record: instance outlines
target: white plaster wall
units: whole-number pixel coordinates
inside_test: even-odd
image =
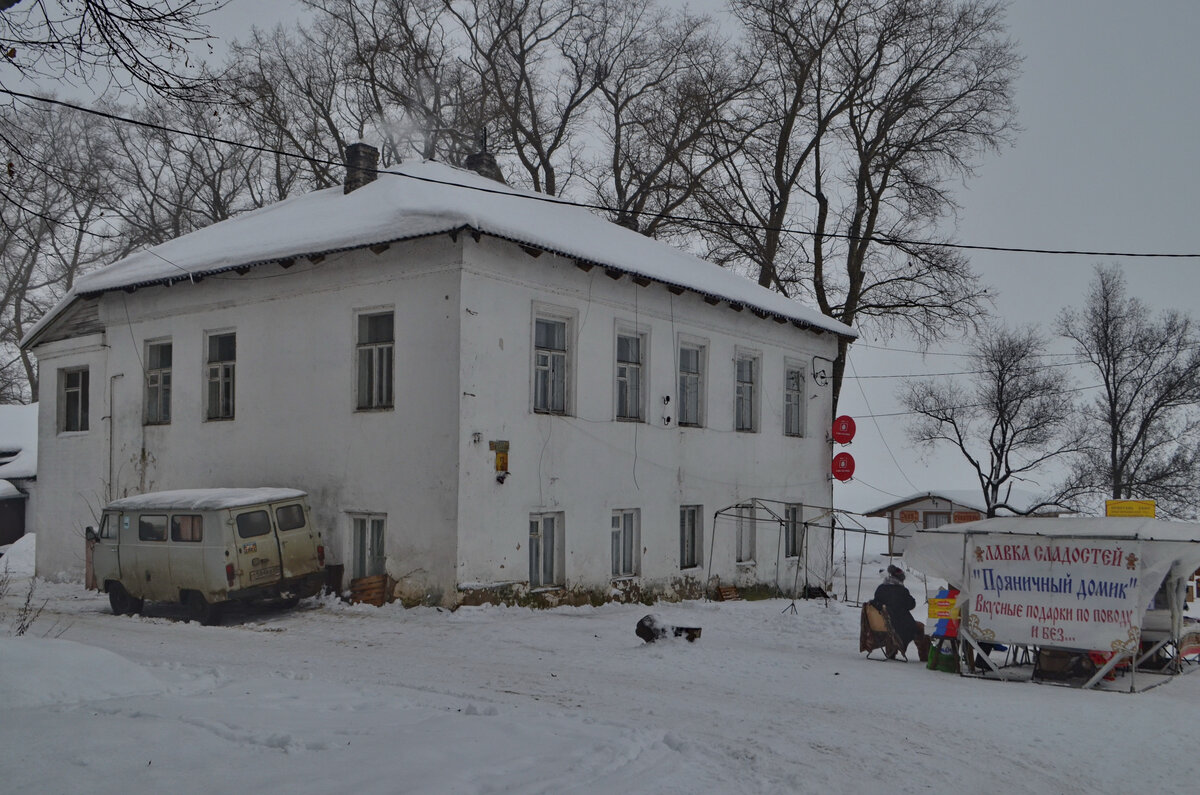
[[[833,358],[836,344],[831,334],[818,335],[723,305],[711,306],[693,293],[674,296],[662,285],[637,286],[627,276],[613,281],[599,267],[585,273],[570,261],[548,255],[532,258],[505,244],[485,238],[466,247],[462,297],[462,401],[458,571],[460,583],[493,583],[528,580],[528,516],[540,512],[564,512],[566,587],[605,588],[610,582],[611,516],[614,509],[635,508],[641,511],[641,582],[666,583],[681,576],[706,577],[706,566],[681,572],[679,565],[679,507],[688,503],[704,506],[704,561],[708,562],[714,511],[751,497],[803,503],[809,519],[831,504],[829,465],[830,389],[808,381],[807,436],[801,440],[782,435],[784,361],[789,358],[810,365],[813,354]],[[575,318],[573,369],[569,377],[573,407],[569,417],[533,413],[531,394],[533,304],[553,304]],[[617,323],[635,324],[650,337],[644,378],[648,396],[647,423],[614,422],[614,348]],[[677,427],[675,346],[681,333],[708,341],[706,428]],[[786,564],[776,570],[777,528],[760,524],[756,567],[735,566],[733,524],[727,521],[718,526],[711,570],[725,581],[793,583],[795,569]],[[734,354],[739,345],[762,353],[760,433],[734,432]],[[503,485],[496,483],[490,440],[508,440],[511,475]]]
[[[456,510],[457,360],[459,249],[448,237],[394,246],[380,256],[364,251],[333,255],[316,265],[302,260],[287,270],[270,264],[240,276],[231,272],[201,282],[104,295],[100,317],[108,326],[108,368],[98,367],[92,377],[92,431],[83,439],[64,439],[51,433],[56,400],[44,399],[40,483],[46,508],[39,520],[49,537],[39,537],[39,572],[66,570],[77,576],[82,572],[82,545],[64,536],[63,529],[86,523],[84,500],[105,492],[106,425],[99,421],[100,388],[110,374],[123,374],[114,383],[112,496],[171,488],[270,485],[307,489],[316,518],[326,533],[329,563],[348,562],[350,512],[386,513],[388,572],[435,600],[454,590]],[[395,410],[367,412],[354,410],[356,309],[394,308],[396,321]],[[237,331],[236,419],[228,421],[204,421],[204,333],[222,330]],[[172,422],[164,426],[142,425],[145,341],[169,337],[173,344]],[[83,354],[50,359],[44,345],[37,350],[44,368],[74,365]]]

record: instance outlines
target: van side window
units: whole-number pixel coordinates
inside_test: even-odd
[[[138,530],[139,540],[144,541],[165,541],[167,537],[167,515],[143,515],[139,517]]]
[[[265,535],[271,532],[270,518],[268,513],[264,510],[259,510],[238,515],[236,519],[239,537],[250,538]]]
[[[304,512],[302,505],[289,505],[276,508],[276,519],[279,531],[287,531],[302,528],[305,524]]]
[[[202,515],[171,515],[171,540],[178,542],[202,542]]]

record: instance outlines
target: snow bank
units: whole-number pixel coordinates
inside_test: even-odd
[[[162,683],[141,667],[110,651],[70,641],[23,636],[15,637],[0,636],[0,671],[21,673],[17,675],[0,676],[0,702],[6,709],[49,706],[120,697],[161,693],[165,689]]]
[[[35,556],[35,534],[28,533],[9,546],[0,549],[3,553],[3,557],[0,557],[0,572],[6,571],[11,578],[26,578],[34,576]]]

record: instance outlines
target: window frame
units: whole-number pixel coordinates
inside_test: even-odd
[[[206,331],[203,354],[205,363],[205,387],[204,391],[205,421],[231,421],[235,419],[236,395],[237,330]],[[213,340],[223,337],[233,337],[233,358],[222,358],[214,359],[212,351]],[[217,395],[216,408],[213,404],[213,391],[215,385]]]
[[[803,504],[797,503],[784,505],[784,559],[797,559],[802,557],[801,543],[804,535],[803,530]]]
[[[756,535],[757,525],[756,508],[747,506],[735,508],[735,521],[736,525],[735,542],[735,561],[737,565],[746,566],[756,565]]]
[[[641,543],[640,534],[640,509],[635,508],[613,509],[611,516],[611,579],[616,580],[633,578],[639,576],[641,559],[640,550]]]
[[[748,433],[758,433],[760,425],[760,415],[759,400],[761,393],[762,371],[762,352],[739,349],[734,354],[734,413],[733,424],[735,432]],[[750,380],[743,380],[741,366],[743,362],[747,362],[751,365]],[[748,413],[748,422],[744,422]]]
[[[618,324],[614,338],[614,395],[613,409],[614,417],[617,421],[632,422],[645,422],[647,413],[646,404],[646,383],[649,336],[647,331],[623,324]],[[637,359],[621,359],[622,340],[631,340],[637,343]]]
[[[681,335],[676,344],[676,387],[677,391],[676,424],[681,427],[705,427],[707,361],[708,347],[707,341]],[[685,379],[695,379],[695,418],[688,415],[688,397],[689,389],[685,384]],[[687,371],[683,369],[684,349],[696,352],[696,371]]]
[[[785,436],[796,438],[803,438],[806,432],[807,418],[805,393],[807,384],[807,375],[806,368],[797,362],[786,359],[784,369],[783,432]],[[794,389],[790,381],[793,373],[798,374],[798,383]]]
[[[84,433],[90,431],[90,367],[85,365],[58,369],[58,404],[57,408],[59,433]],[[79,376],[79,382],[74,385],[69,384],[72,376]]]
[[[166,542],[169,532],[169,521],[167,513],[161,514],[138,514],[138,542]],[[151,535],[151,531],[158,529],[158,523],[149,520],[161,520],[161,533],[155,532]]]
[[[530,325],[530,404],[532,413],[565,416],[573,415],[574,392],[572,385],[574,367],[575,335],[575,313],[563,309],[534,303]],[[561,349],[538,345],[538,322],[561,324],[563,328],[563,345]],[[547,399],[542,403],[540,390],[543,371],[546,375],[549,390]],[[555,401],[552,387],[561,384],[561,406]],[[544,366],[538,359],[544,355],[548,362]],[[554,373],[561,369],[561,378],[555,378]],[[555,362],[559,362],[559,367],[555,368]]]
[[[374,307],[367,309],[360,309],[355,311],[354,396],[356,411],[385,411],[395,409],[395,362],[396,320],[394,307]],[[389,339],[371,340],[364,341],[364,320],[368,325],[368,337],[370,319],[391,316],[391,331]],[[364,353],[368,358],[369,385],[364,389]],[[379,371],[386,368],[386,378],[380,378]],[[364,392],[369,393],[364,399]]]
[[[563,512],[536,512],[529,514],[529,587],[531,591],[561,588],[565,586],[564,566],[565,556],[563,547],[565,542],[564,517]],[[545,532],[548,521],[551,529],[549,554],[546,554]]]
[[[703,565],[703,505],[680,505],[680,556],[679,561],[680,569],[685,571],[698,568]]]
[[[146,341],[146,353],[144,409],[144,425],[167,425],[171,423],[171,402],[173,358],[173,341],[169,338]],[[162,366],[161,350],[166,349],[169,358],[168,365]],[[158,352],[156,365],[156,352]]]
[[[203,514],[172,514],[170,518],[169,529],[171,541],[177,543],[203,543]],[[187,525],[186,532],[184,527],[185,523]],[[186,523],[180,520],[188,520]]]
[[[351,580],[386,574],[386,563],[387,513],[356,512],[349,515],[351,547],[350,562],[350,574]]]

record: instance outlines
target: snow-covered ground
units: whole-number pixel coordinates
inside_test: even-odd
[[[293,612],[266,607],[240,611],[218,628],[187,623],[171,607],[151,607],[148,617],[113,617],[104,597],[72,585],[35,581],[35,601],[46,605],[31,631],[21,638],[7,636],[28,591],[33,556],[31,538],[14,546],[5,558],[13,571],[0,618],[0,791],[16,793],[209,793],[221,791],[396,793],[903,793],[973,789],[1019,793],[1181,792],[1193,788],[1200,768],[1193,732],[1200,695],[1200,676],[1186,676],[1138,695],[1092,692],[1042,685],[985,681],[929,671],[921,664],[867,660],[857,651],[858,610],[842,601],[770,601],[607,606],[536,611],[519,608],[406,609],[310,600]],[[634,635],[635,622],[650,611],[672,624],[703,627],[702,638],[646,644]]]

